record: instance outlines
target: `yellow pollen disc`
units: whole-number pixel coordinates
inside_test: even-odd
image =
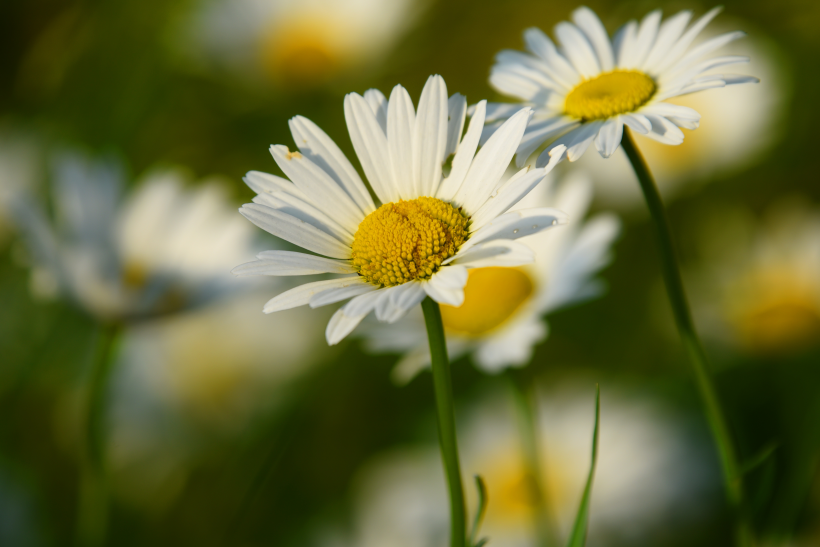
[[[585,81],[577,85],[566,97],[564,109],[566,115],[584,121],[599,120],[630,112],[645,104],[656,92],[657,87],[653,79],[641,72],[630,70],[615,70]]]
[[[333,22],[325,20],[320,17],[306,17],[276,23],[263,34],[260,45],[260,54],[263,68],[271,78],[299,87],[310,86],[325,83],[343,64],[344,52],[334,43],[337,39]]]
[[[455,255],[458,249],[467,238],[467,226],[469,219],[451,205],[437,198],[421,197],[416,199],[384,204],[364,219],[357,229],[352,246],[353,263],[361,275],[373,284],[386,287],[398,285],[417,279],[428,279],[439,269],[443,261]]]
[[[441,306],[443,323],[449,330],[471,335],[481,335],[499,326],[512,316],[515,311],[530,297],[534,290],[533,282],[525,272],[515,268],[491,267],[470,270],[467,283],[464,289],[465,295],[464,303],[458,308],[445,305]]]

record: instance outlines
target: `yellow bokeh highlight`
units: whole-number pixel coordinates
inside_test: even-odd
[[[357,229],[352,246],[352,261],[359,273],[371,283],[383,287],[395,286],[417,279],[429,279],[441,266],[443,261],[455,255],[461,245],[467,238],[467,227],[469,220],[460,210],[439,199],[427,197],[421,197],[416,199],[384,204],[364,219]]]
[[[465,295],[464,303],[458,308],[446,305],[440,307],[445,328],[451,331],[474,336],[479,336],[491,331],[506,322],[516,311],[519,307],[527,301],[534,291],[533,281],[525,271],[515,268],[491,267],[470,270],[468,280],[464,289]]]
[[[655,94],[657,87],[653,79],[641,72],[635,71],[615,70],[584,81],[575,87],[566,97],[564,109],[566,115],[584,121],[589,121],[607,119],[617,115],[632,112],[647,102]]]

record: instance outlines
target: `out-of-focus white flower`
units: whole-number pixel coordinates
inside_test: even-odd
[[[354,167],[328,135],[307,118],[297,116],[289,121],[298,152],[281,145],[271,146],[271,155],[290,180],[259,172],[248,172],[245,182],[258,193],[251,204],[243,205],[239,212],[262,229],[310,252],[268,251],[232,270],[238,275],[302,276],[327,273],[344,275],[335,279],[305,283],[268,301],[263,310],[270,313],[306,305],[317,307],[348,301],[331,318],[325,334],[330,345],[340,342],[371,312],[382,322],[394,323],[428,297],[439,303],[460,307],[464,300],[469,269],[499,266],[517,266],[533,262],[534,252],[516,240],[551,229],[566,222],[566,214],[553,208],[539,207],[509,211],[549,174],[557,159],[543,168],[525,167],[505,181],[504,175],[529,118],[529,108],[510,117],[479,151],[478,142],[483,126],[485,101],[480,101],[465,133],[466,98],[457,93],[448,98],[444,79],[437,75],[430,77],[422,90],[417,112],[406,89],[396,84],[388,100],[379,90],[348,94],[344,100],[345,116],[352,143],[380,205],[376,205]],[[499,278],[492,288],[504,289],[497,284],[507,281]],[[449,172],[444,163],[452,156]]]
[[[681,418],[659,404],[606,388],[601,395],[599,458],[593,486],[589,546],[650,544],[700,513],[697,507],[710,487],[714,472],[697,449],[692,449]],[[350,545],[358,547],[425,547],[446,545],[449,531],[447,498],[440,457],[433,446],[394,452],[383,456],[360,472]],[[473,410],[464,427],[459,429],[463,476],[482,475],[488,490],[488,507],[481,534],[495,544],[511,547],[535,546],[537,542],[533,528],[535,507],[532,491],[532,477],[526,469],[514,412],[506,398],[489,398]],[[538,417],[545,495],[560,537],[566,538],[572,526],[589,469],[594,412],[594,392],[564,385],[540,395]],[[472,480],[464,483],[469,504],[474,512],[477,500]]]
[[[229,274],[230,265],[251,251],[253,231],[237,219],[233,208],[215,181],[187,191],[183,186],[184,177],[176,171],[159,171],[148,175],[126,199],[122,198],[123,177],[120,166],[113,162],[96,162],[76,154],[65,154],[56,161],[52,192],[53,221],[44,208],[30,199],[16,201],[15,215],[26,237],[35,265],[33,279],[71,298],[89,313],[104,321],[126,321],[169,313],[203,303],[230,287],[238,286]]]
[[[548,329],[543,316],[566,306],[599,296],[604,290],[603,283],[594,276],[611,261],[611,246],[619,231],[620,221],[612,214],[599,214],[587,221],[583,221],[593,194],[591,183],[583,176],[572,176],[557,188],[546,182],[539,185],[513,209],[552,206],[568,214],[570,223],[553,230],[519,239],[535,254],[535,262],[515,268],[499,267],[478,268],[470,270],[465,292],[464,303],[459,307],[443,305],[441,309],[451,359],[470,353],[475,363],[486,372],[495,373],[511,366],[524,366],[529,362],[535,345],[547,337]],[[362,332],[369,350],[399,352],[406,354],[394,371],[394,380],[404,383],[431,362],[423,316],[415,310],[394,329],[371,322]]]
[[[696,274],[693,295],[695,308],[702,316],[704,323],[704,335],[711,336],[731,347],[755,354],[780,354],[802,350],[820,343],[820,209],[797,199],[789,199],[773,205],[762,218],[743,210],[721,211],[720,220],[705,220],[703,241],[704,265]]]
[[[751,58],[748,71],[761,79],[760,84],[752,86],[736,86],[673,98],[667,102],[695,109],[703,117],[696,132],[683,128],[687,138],[678,146],[668,146],[636,135],[636,140],[654,175],[664,198],[668,200],[714,176],[730,174],[756,162],[778,141],[782,133],[779,125],[783,118],[788,92],[788,77],[775,45],[764,38],[760,31],[756,30],[741,43],[732,43],[725,48],[727,54],[748,54]],[[603,204],[623,208],[641,206],[644,200],[632,169],[623,150],[617,150],[608,161],[596,154],[586,154],[574,166],[565,168],[587,170],[596,185],[595,199]],[[719,31],[706,32],[706,39],[718,35]],[[749,26],[744,21],[735,26]]]
[[[611,38],[596,14],[585,6],[573,11],[572,22],[560,22],[555,28],[559,48],[540,29],[532,28],[523,33],[528,53],[507,50],[500,53],[490,75],[490,84],[501,93],[519,99],[521,104],[497,103],[488,106],[487,122],[505,119],[524,105],[533,108],[535,113],[516,154],[519,167],[543,144],[553,140],[538,157],[536,165],[545,165],[553,155],[576,162],[593,143],[602,157],[608,158],[619,148],[625,125],[637,133],[667,145],[680,145],[685,138],[680,128],[697,129],[702,115],[692,108],[673,104],[667,100],[709,89],[758,81],[754,77],[713,72],[717,69],[749,61],[748,57],[733,55],[709,56],[725,45],[745,35],[739,31],[725,33],[697,45],[692,43],[721,9],[716,7],[691,24],[692,11],[684,10],[663,21],[660,9],[650,12],[641,22],[629,21]]]
[[[179,35],[187,38],[182,46],[192,50],[188,56],[217,69],[225,69],[240,74],[250,81],[269,81],[280,87],[301,87],[321,84],[349,71],[363,68],[374,64],[386,56],[420,13],[424,3],[412,0],[202,0],[187,22],[187,28]]]
[[[261,318],[249,302],[260,297],[258,292],[249,292],[200,309],[141,324],[130,329],[124,343],[113,389],[109,459],[113,485],[118,496],[125,501],[149,511],[161,512],[182,491],[188,474],[221,442],[232,442],[258,423],[259,418],[292,402],[294,382],[327,357],[330,350],[322,343],[323,329],[312,310],[301,308]]]

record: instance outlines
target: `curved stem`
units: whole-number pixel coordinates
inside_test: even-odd
[[[706,357],[693,322],[674,250],[669,222],[659,193],[645,160],[638,149],[629,130],[625,128],[621,143],[637,176],[657,233],[663,276],[676,324],[695,374],[697,386],[704,405],[706,416],[719,452],[727,497],[738,518],[737,545],[746,546],[751,544],[751,531],[743,516],[744,491],[736,451],[714,384],[708,370]]]
[[[532,481],[535,508],[533,515],[538,547],[548,547],[559,544],[555,534],[556,528],[555,521],[544,479],[543,468],[543,459],[541,455],[537,417],[537,402],[531,384],[515,371],[508,368],[505,372],[510,384],[517,411],[525,471]]]
[[[422,304],[429,341],[431,355],[433,379],[437,409],[439,438],[442,457],[448,484],[451,514],[451,526],[450,543],[451,547],[466,547],[466,513],[458,453],[450,368],[443,325],[439,305],[427,296]]]
[[[85,426],[85,461],[82,468],[77,533],[77,543],[82,547],[95,547],[105,544],[108,506],[104,456],[107,393],[114,360],[114,351],[120,330],[119,324],[101,326],[97,348],[92,365],[90,381],[87,394]]]

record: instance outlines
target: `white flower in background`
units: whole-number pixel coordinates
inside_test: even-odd
[[[745,210],[721,211],[719,219],[704,219],[704,229],[711,227],[711,233],[703,236],[704,265],[696,274],[693,296],[694,308],[703,315],[705,333],[737,349],[754,354],[779,355],[817,346],[820,341],[820,209],[795,199],[781,202],[771,207],[762,218]],[[720,232],[714,232],[715,226],[720,226]]]
[[[611,261],[611,246],[619,231],[620,221],[611,214],[600,214],[583,223],[591,198],[591,182],[584,177],[575,176],[565,181],[556,193],[551,184],[542,183],[514,208],[553,205],[576,221],[557,229],[520,239],[535,255],[535,262],[516,268],[491,267],[470,270],[463,305],[459,307],[442,306],[442,316],[447,336],[448,352],[452,360],[470,352],[476,365],[486,372],[495,373],[511,366],[524,366],[530,361],[534,347],[548,335],[548,329],[543,316],[564,307],[599,296],[604,290],[602,283],[593,277]],[[414,311],[393,330],[370,322],[362,333],[371,351],[406,353],[394,371],[394,380],[400,383],[408,381],[422,368],[430,365],[430,357],[423,317]]]
[[[739,31],[726,33],[690,48],[694,40],[721,9],[715,8],[687,28],[693,12],[683,11],[662,22],[659,9],[650,13],[639,24],[633,20],[624,25],[611,40],[596,14],[585,6],[573,11],[573,23],[563,22],[554,27],[560,49],[538,28],[530,28],[523,34],[529,53],[507,50],[499,53],[490,77],[490,84],[501,93],[518,99],[536,111],[517,152],[517,163],[520,167],[545,142],[555,139],[538,158],[537,165],[547,164],[551,156],[577,161],[593,142],[601,156],[609,157],[619,148],[625,124],[633,131],[665,144],[676,145],[683,143],[684,135],[680,128],[696,129],[702,115],[690,107],[668,103],[668,99],[726,85],[755,82],[756,78],[731,74],[717,74],[710,72],[717,68],[748,61],[747,57],[732,55],[704,58],[724,45],[745,35]],[[486,122],[502,120],[521,109],[521,104],[495,103],[487,106]]]
[[[697,131],[683,130],[687,138],[678,146],[667,146],[651,139],[639,138],[639,147],[650,167],[665,201],[716,176],[726,176],[759,162],[781,137],[780,123],[784,118],[784,110],[787,103],[789,77],[774,44],[763,39],[759,30],[748,38],[728,45],[725,49],[727,54],[746,53],[750,55],[749,72],[760,78],[760,85],[739,86],[676,97],[667,102],[694,109],[703,116]],[[595,199],[600,203],[627,209],[643,205],[643,196],[635,182],[635,174],[624,152],[618,149],[608,160],[597,154],[585,154],[571,169],[586,169],[596,186]],[[707,31],[707,38],[718,35]]]
[[[661,544],[706,509],[712,480],[717,478],[714,465],[684,429],[684,420],[669,409],[632,394],[604,388],[601,395],[599,458],[592,493],[589,546]],[[444,547],[448,537],[448,504],[440,458],[433,445],[391,452],[362,467],[355,483],[356,500],[350,544],[359,547]],[[458,431],[464,479],[480,474],[487,484],[488,506],[480,537],[489,537],[492,544],[514,547],[537,546],[533,525],[536,511],[532,490],[532,475],[526,470],[514,409],[506,398],[489,398],[479,403]],[[563,385],[540,394],[538,418],[544,491],[559,538],[567,538],[572,526],[589,469],[594,418],[594,391]],[[472,515],[476,505],[475,487],[470,479],[464,485]]]
[[[15,212],[35,263],[34,276],[35,287],[51,289],[71,298],[89,313],[104,321],[127,321],[176,311],[203,303],[231,286],[230,265],[250,251],[253,234],[244,223],[237,221],[220,187],[215,182],[186,191],[180,173],[169,171],[156,172],[147,176],[126,199],[122,195],[123,177],[119,166],[112,162],[95,162],[76,154],[64,154],[55,163],[52,193],[54,217],[51,222],[44,208],[31,200],[18,201]]]
[[[188,28],[178,35],[186,37],[181,46],[191,49],[188,56],[205,63],[243,74],[247,79],[268,80],[281,86],[297,87],[320,84],[353,70],[373,65],[386,56],[422,10],[423,3],[412,0],[267,0],[203,0],[186,24]]]
[[[188,475],[225,444],[232,444],[256,426],[260,419],[282,410],[293,398],[294,383],[328,357],[330,351],[322,344],[323,326],[317,323],[313,311],[303,308],[268,316],[261,320],[249,303],[261,297],[257,289],[197,310],[137,325],[127,332],[113,385],[109,467],[114,491],[121,500],[149,512],[162,513],[181,491]]]
[[[352,299],[333,315],[325,333],[331,346],[346,337],[372,310],[382,322],[394,323],[427,296],[442,304],[461,306],[469,269],[496,266],[517,266],[534,261],[532,250],[516,240],[566,222],[566,215],[555,209],[543,207],[506,212],[535,187],[552,168],[524,168],[500,186],[502,178],[528,122],[530,109],[523,109],[511,118],[476,152],[484,121],[485,101],[480,102],[462,139],[467,100],[457,93],[448,99],[445,83],[439,75],[430,77],[422,91],[417,113],[406,90],[397,84],[388,100],[377,90],[369,90],[363,97],[353,92],[345,97],[345,115],[351,139],[364,171],[381,205],[377,207],[353,166],[334,143],[316,124],[301,116],[291,119],[290,127],[299,151],[290,152],[286,146],[273,145],[270,152],[289,180],[258,172],[249,172],[245,182],[258,193],[252,204],[244,205],[239,211],[253,223],[274,235],[321,256],[291,251],[265,251],[256,260],[233,269],[237,275],[274,275],[347,274],[334,279],[311,282],[278,295],[264,306],[266,314],[303,305],[318,307]],[[451,167],[447,173],[443,164],[453,154]]]

